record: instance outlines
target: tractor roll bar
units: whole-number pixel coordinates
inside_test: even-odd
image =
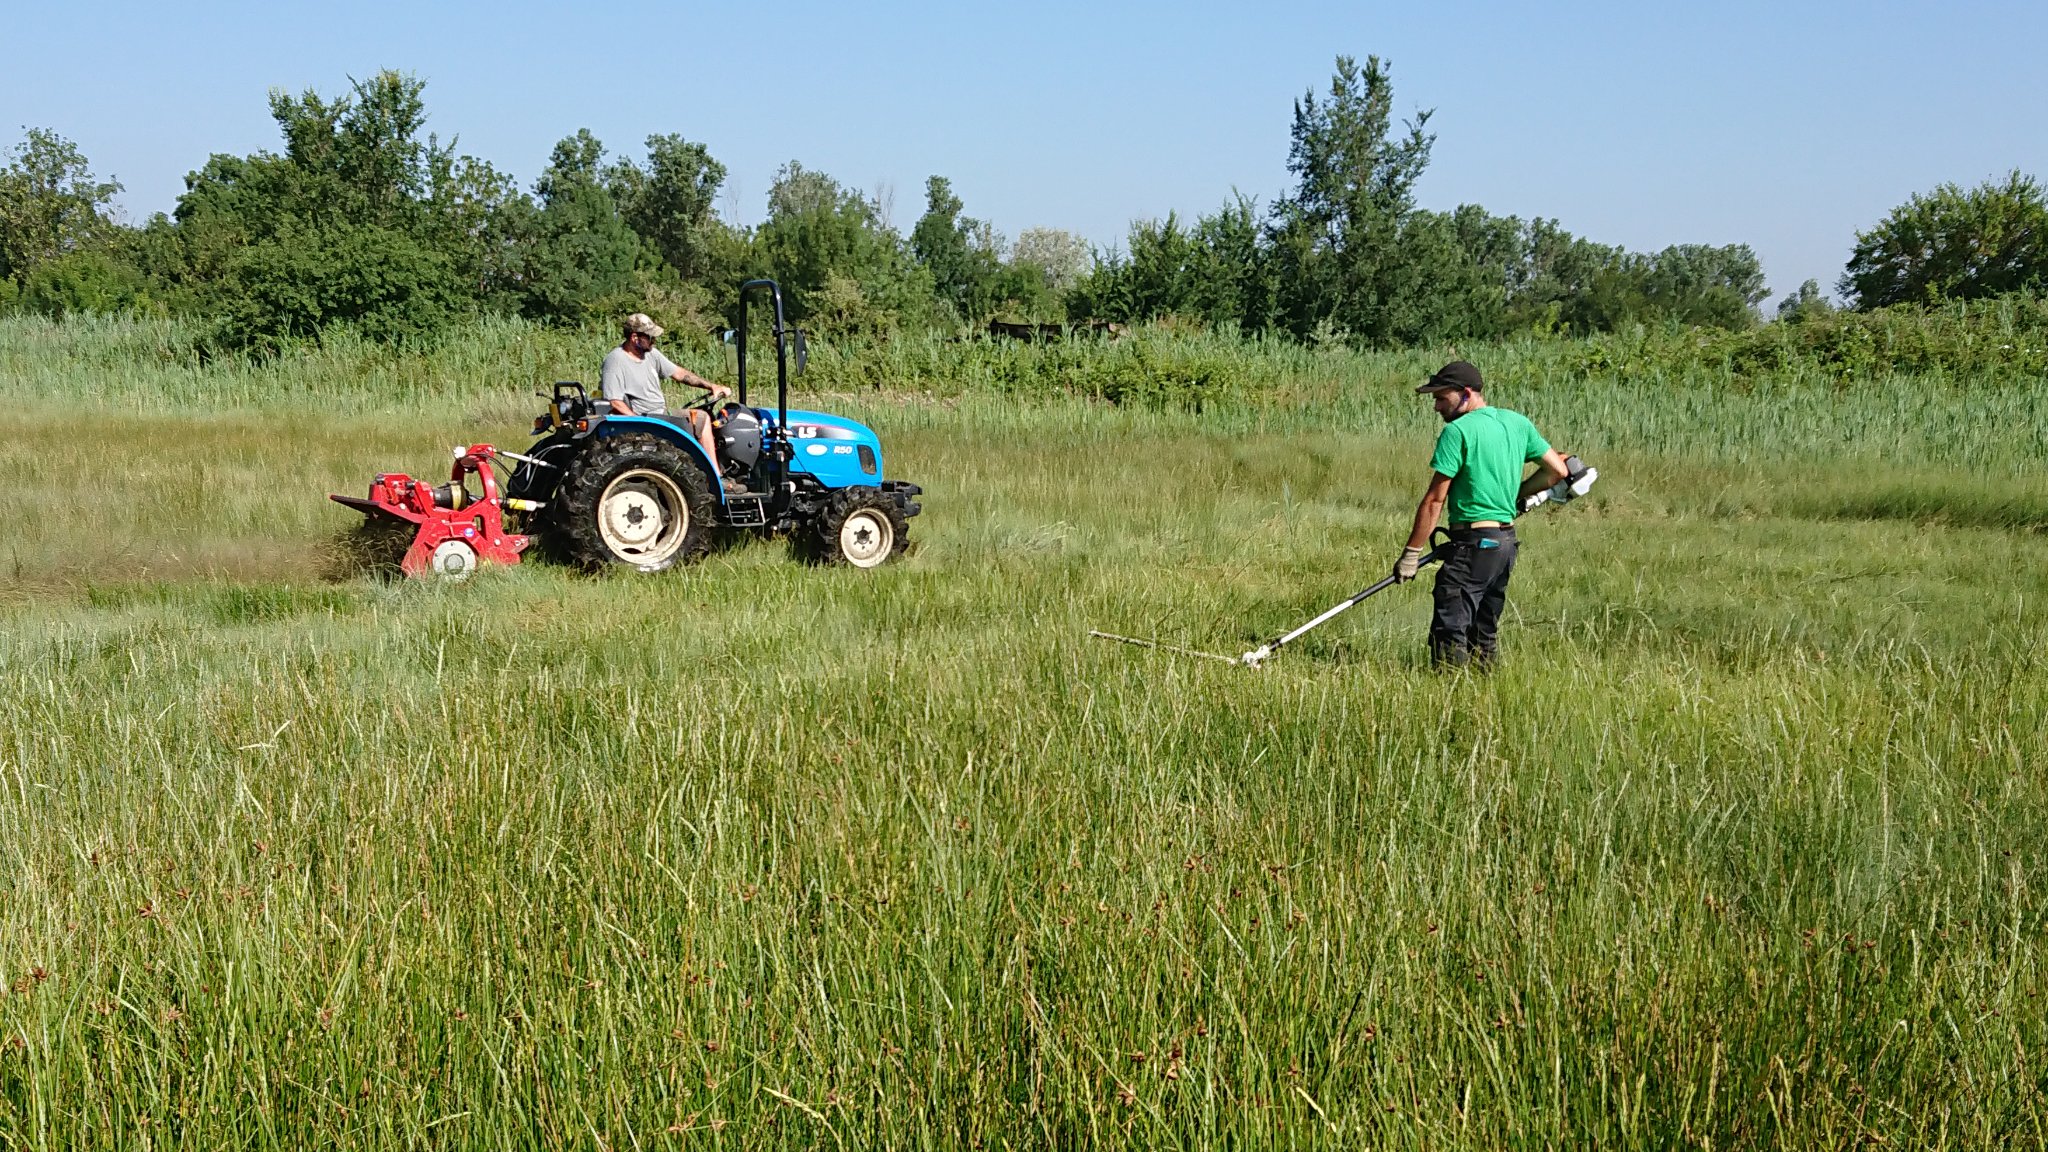
[[[774,310],[773,334],[775,339],[777,379],[777,431],[786,434],[788,377],[785,344],[785,319],[783,299],[778,283],[771,279],[755,279],[743,283],[740,288],[737,331],[735,337],[737,352],[738,397],[741,404],[747,404],[747,305],[749,293],[755,289],[765,287],[770,292]]]

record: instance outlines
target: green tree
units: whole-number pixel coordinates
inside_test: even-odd
[[[1746,244],[1719,246],[1688,244],[1668,247],[1648,259],[1640,267],[1643,318],[1650,321],[1738,330],[1752,326],[1756,320],[1755,307],[1769,296],[1759,259]]]
[[[932,277],[935,294],[961,318],[971,322],[989,315],[1004,294],[999,246],[991,225],[963,214],[964,205],[945,177],[935,175],[927,179],[927,208],[914,226],[910,238],[911,250],[918,264]]]
[[[432,339],[465,312],[469,301],[446,256],[400,230],[373,225],[352,228],[324,225],[300,230],[291,228],[248,250],[233,266],[233,293],[222,300],[221,329],[233,344],[271,350],[291,340],[320,338],[337,325],[346,325],[368,339],[389,343],[409,343]]]
[[[1437,344],[1490,337],[1502,328],[1508,282],[1517,270],[1510,254],[1502,249],[1504,229],[1478,209],[1468,205],[1449,213],[1415,211],[1401,221],[1390,258],[1378,275],[1381,302],[1369,333],[1376,342],[1400,345]]]
[[[837,321],[842,331],[882,331],[929,322],[934,294],[932,275],[917,262],[902,237],[883,221],[876,201],[844,188],[827,175],[793,161],[783,166],[770,190],[768,217],[754,234],[754,259],[781,283],[789,309],[799,318],[812,314],[829,283],[834,283],[835,311],[818,311],[822,320]]]
[[[316,226],[345,228],[364,225],[412,232],[424,225],[438,144],[420,138],[426,119],[422,80],[389,70],[352,83],[349,95],[326,101],[311,89],[296,97],[275,89],[270,94],[271,112],[285,139],[284,192],[293,216]]]
[[[1038,270],[1048,290],[1056,294],[1066,293],[1092,268],[1095,259],[1092,247],[1079,235],[1060,229],[1039,227],[1026,229],[1018,234],[1011,253],[1011,263],[1026,265]]]
[[[1274,296],[1268,252],[1263,246],[1256,202],[1240,193],[1234,193],[1231,202],[1212,214],[1199,217],[1192,236],[1193,282],[1189,293],[1192,310],[1212,324],[1233,326],[1244,332],[1262,331],[1271,322]]]
[[[1239,194],[1230,205],[1185,227],[1173,212],[1164,219],[1133,222],[1122,250],[1109,251],[1067,294],[1068,313],[1073,319],[1142,320],[1174,315],[1247,331],[1263,330],[1269,318],[1275,293],[1255,203]]]
[[[490,163],[468,156],[455,156],[443,151],[432,156],[428,217],[433,246],[448,254],[454,268],[482,309],[500,312],[518,311],[526,244],[531,237],[534,207],[513,178],[496,170]]]
[[[1804,281],[1796,292],[1789,294],[1778,303],[1777,320],[1791,324],[1800,324],[1832,314],[1837,309],[1820,290],[1817,280],[1809,279]]]
[[[1928,304],[1950,299],[1972,299],[2041,288],[2048,283],[2048,208],[2041,185],[2015,169],[2003,180],[1968,190],[1946,183],[1930,193],[1911,197],[1871,230],[1858,233],[1852,256],[1837,287],[1861,311],[1902,303]]]
[[[1112,254],[1097,270],[1102,282],[1092,287],[1103,308],[1101,318],[1116,320],[1144,320],[1172,314],[1195,315],[1198,271],[1195,262],[1197,248],[1194,238],[1173,212],[1163,220],[1134,221],[1127,236],[1125,252]]]
[[[347,325],[376,340],[426,340],[476,308],[492,280],[503,279],[503,238],[492,234],[496,221],[512,203],[509,184],[485,165],[424,134],[423,81],[383,70],[331,101],[310,90],[296,96],[273,90],[269,105],[284,142],[284,152],[238,157],[218,154],[191,176],[172,219],[152,221],[140,246],[153,270],[189,302],[217,318],[217,339],[230,346],[266,349],[297,339],[319,338],[335,325]]]
[[[9,151],[7,167],[0,169],[0,279],[25,280],[37,267],[105,244],[118,230],[109,213],[112,198],[122,190],[118,182],[96,180],[85,157],[73,143],[46,129],[28,129],[24,142]]]
[[[1420,111],[1397,137],[1392,130],[1393,93],[1389,67],[1374,55],[1361,70],[1350,56],[1339,56],[1326,98],[1319,101],[1312,90],[1295,103],[1288,166],[1297,181],[1294,190],[1275,204],[1271,220],[1280,323],[1299,336],[1327,322],[1368,342],[1387,341],[1402,224],[1413,207],[1413,186],[1427,166],[1435,136],[1424,132],[1431,113]]]
[[[27,310],[58,318],[75,313],[104,314],[145,310],[152,305],[152,294],[143,272],[108,246],[72,252],[53,260],[40,263],[24,278],[19,291],[19,304]]]
[[[637,295],[636,265],[641,251],[639,238],[621,215],[603,179],[603,146],[586,128],[556,143],[549,164],[535,182],[538,212],[519,229],[525,234],[525,264],[522,279],[522,312],[537,319],[572,323],[613,311]]]
[[[723,224],[715,218],[714,201],[727,176],[725,167],[710,156],[706,147],[674,134],[649,136],[646,141],[648,155],[645,167],[623,160],[605,170],[603,182],[617,204],[620,216],[656,256],[685,281],[701,282],[729,271],[721,267]]]
[[[1621,249],[1576,237],[1552,220],[1538,219],[1516,227],[1522,252],[1520,269],[1508,271],[1509,291],[1505,327],[1583,335],[1611,330],[1629,321],[1634,305],[1625,289],[1630,276],[1626,271],[1627,254]]]

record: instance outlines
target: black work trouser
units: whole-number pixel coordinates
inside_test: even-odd
[[[1462,666],[1472,661],[1490,665],[1496,653],[1499,620],[1505,605],[1506,590],[1516,558],[1517,541],[1512,527],[1451,529],[1449,554],[1441,563],[1434,586],[1434,611],[1429,632],[1431,659],[1437,665]]]

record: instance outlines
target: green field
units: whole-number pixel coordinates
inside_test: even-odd
[[[1424,591],[1392,589],[1253,672],[1087,640],[1091,626],[1235,654],[1384,574],[1421,488],[1436,420],[1406,388],[1438,354],[1350,355],[1174,339],[1072,357],[1177,357],[1230,370],[1199,410],[1000,386],[1029,374],[963,347],[958,380],[805,395],[880,430],[892,471],[927,487],[912,556],[873,573],[807,569],[763,541],[659,577],[588,577],[536,562],[447,588],[338,575],[329,542],[355,518],[323,499],[389,469],[437,472],[456,441],[521,442],[545,380],[591,374],[604,344],[515,326],[486,327],[430,356],[338,349],[257,365],[201,362],[171,325],[0,320],[0,1148],[473,1147],[2038,1147],[2048,1142],[2048,778],[2048,426],[2041,383],[1986,388],[1914,377],[1740,385],[1705,374],[1648,380],[1567,370],[1553,345],[1468,349],[1506,403],[1602,469],[1594,497],[1528,522],[1497,674],[1433,674],[1423,659]],[[817,376],[837,390],[857,373],[826,357]]]

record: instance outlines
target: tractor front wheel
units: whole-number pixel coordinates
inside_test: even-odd
[[[820,515],[795,538],[803,558],[812,563],[831,565],[843,564],[862,569],[875,568],[908,547],[908,523],[898,502],[873,486],[856,486],[833,493]]]
[[[557,488],[557,521],[569,559],[590,569],[618,563],[653,573],[700,558],[709,546],[715,505],[705,473],[676,446],[648,435],[628,434],[599,440],[570,465],[569,474]]]

